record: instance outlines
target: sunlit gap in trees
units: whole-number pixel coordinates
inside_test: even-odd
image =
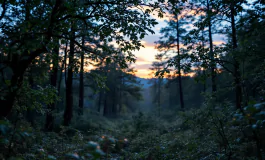
[[[145,48],[141,48],[140,51],[135,52],[138,58],[139,56],[141,60],[142,59],[145,59],[145,63],[143,60],[139,61],[137,60],[135,65],[134,65],[138,71],[137,76],[144,78],[151,78],[150,76],[150,72],[148,68],[150,68],[152,61],[155,61],[154,57],[154,53],[157,53],[157,50],[155,50],[155,46],[154,41],[158,40],[155,36],[161,35],[158,33],[161,28],[166,26],[165,21],[168,21],[172,19],[172,14],[168,13],[170,12],[165,12],[163,18],[159,18],[157,14],[152,14],[151,16],[155,18],[156,18],[159,23],[158,26],[160,27],[156,28],[155,27],[156,32],[154,38],[152,43],[149,38],[141,41]],[[179,19],[184,18],[188,15],[189,16],[194,16],[194,14],[198,20],[201,16],[205,16],[205,13],[200,11],[201,10],[191,10],[185,9],[178,17]],[[213,34],[213,43],[215,46],[219,46],[226,43],[227,40],[225,36],[218,34]],[[196,29],[197,28],[191,24],[193,23],[188,23],[184,25],[187,30],[189,30]],[[194,73],[182,73],[188,76],[193,76],[196,74]],[[180,44],[180,48],[185,48],[184,44]],[[205,46],[205,48],[209,47],[209,45],[206,41]],[[176,47],[171,50],[176,51]],[[207,31],[207,28],[205,28],[205,31]],[[152,36],[148,36],[146,37],[150,37]],[[171,54],[172,56],[175,54]],[[188,6],[188,1],[187,4]],[[151,56],[152,53],[152,58]],[[194,72],[196,71],[191,71]]]

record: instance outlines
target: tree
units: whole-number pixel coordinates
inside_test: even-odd
[[[237,51],[237,42],[236,25],[235,18],[239,12],[243,11],[242,5],[244,2],[244,0],[236,1],[228,1],[224,0],[216,1],[206,0],[208,1],[202,1],[204,5],[201,10],[201,4],[198,5],[196,11],[198,14],[203,12],[207,15],[204,21],[195,25],[200,29],[204,29],[204,26],[208,26],[209,48],[209,58],[210,62],[209,64],[211,71],[212,91],[215,92],[216,90],[216,74],[215,69],[217,63],[223,67],[230,72],[231,72],[234,77],[235,88],[236,94],[236,108],[241,109],[242,95],[240,68],[240,64],[238,60]],[[229,35],[227,36],[231,38],[231,48],[229,45],[230,51],[231,56],[232,54],[232,61],[224,59],[216,58],[217,53],[214,53],[212,35],[212,27],[214,23],[218,22],[219,26],[224,26],[221,24],[225,21],[231,23],[231,28],[227,28]],[[233,65],[233,71],[232,71],[224,65]],[[222,31],[218,31],[218,27],[216,27],[217,33],[223,33],[228,34],[226,33]],[[222,57],[223,52],[218,57]]]
[[[165,67],[165,65],[164,54],[156,54],[155,59],[157,60],[153,62],[152,61],[151,69],[150,67],[151,73],[151,74],[155,75],[155,78],[153,79],[154,83],[153,85],[154,95],[155,93],[154,98],[153,102],[154,102],[157,108],[158,112],[158,116],[160,116],[161,112],[161,97],[163,81],[163,77],[158,75],[158,73],[162,71]]]
[[[0,101],[3,107],[1,107],[0,116],[5,117],[9,115],[13,107],[18,91],[22,85],[23,81],[23,77],[26,70],[35,58],[44,53],[50,54],[49,49],[54,43],[51,39],[61,39],[72,40],[66,33],[68,33],[71,27],[70,22],[83,21],[93,33],[98,33],[101,40],[106,42],[108,40],[115,40],[120,46],[122,51],[125,53],[128,60],[133,60],[131,50],[139,49],[141,45],[139,39],[143,38],[148,32],[154,33],[151,28],[156,24],[156,21],[150,17],[151,9],[142,9],[144,12],[140,11],[141,9],[137,9],[135,7],[143,5],[147,5],[154,9],[159,8],[158,3],[144,3],[144,1],[121,1],[95,2],[81,1],[80,3],[69,1],[56,0],[51,2],[41,1],[31,1],[31,3],[27,5],[23,2],[13,1],[3,9],[1,16],[1,52],[3,54],[8,54],[8,59],[1,63],[5,65],[0,69],[6,71],[5,68],[11,69],[13,74],[9,79],[11,83],[5,91]],[[24,16],[25,10],[31,13],[29,19],[25,19]],[[74,40],[74,44],[82,48],[82,46],[79,41]],[[96,50],[89,50],[89,52],[94,53],[96,56],[98,51]],[[85,12],[83,12],[83,7],[87,8]],[[95,22],[92,26],[90,22]],[[124,38],[128,36],[128,40]]]
[[[240,68],[240,64],[236,57],[236,56],[233,57],[234,61],[234,74],[235,78],[236,92],[236,105],[237,109],[242,109],[241,105],[242,99],[242,94],[241,81]],[[232,46],[233,50],[236,50],[238,46],[237,43],[237,37],[236,28],[235,19],[236,13],[237,15],[235,8],[236,2],[233,0],[230,3],[230,11],[231,11],[230,15],[231,19],[232,37]],[[240,1],[238,5],[240,6],[243,1]]]
[[[80,58],[81,58],[80,71],[79,76],[80,74],[79,89],[79,115],[82,115],[83,114],[84,96],[84,52],[82,52]],[[84,47],[85,43],[85,38],[86,37],[82,36],[82,47]]]
[[[217,11],[219,16],[223,16],[227,17],[228,20],[229,18],[229,22],[231,25],[231,34],[229,35],[231,39],[231,43],[230,52],[232,56],[233,62],[232,60],[233,69],[232,73],[234,77],[235,92],[236,100],[236,108],[242,110],[242,86],[240,68],[240,63],[238,59],[238,55],[237,51],[238,45],[236,26],[236,22],[235,18],[238,14],[239,13],[243,11],[243,9],[242,4],[245,3],[245,0],[241,0],[237,1],[233,0],[232,1],[220,0],[222,1],[217,1],[215,2],[216,10]]]
[[[97,65],[99,67],[94,70],[91,70],[90,73],[91,76],[103,77],[105,79],[103,87],[100,85],[95,85],[99,81],[94,81],[90,82],[89,86],[97,93],[97,109],[100,113],[102,100],[103,102],[103,116],[117,116],[117,114],[122,112],[122,107],[126,106],[128,110],[128,108],[133,109],[130,105],[131,101],[140,100],[142,96],[140,92],[141,90],[140,85],[136,78],[133,74],[134,70],[130,68],[123,68],[128,67],[127,65],[122,67],[121,65],[124,60],[121,56],[120,62],[116,62],[110,61],[111,62],[103,61]]]
[[[66,104],[64,114],[64,120],[63,124],[66,126],[69,126],[73,115],[73,97],[72,93],[73,77],[74,59],[75,49],[74,40],[75,42],[75,34],[74,25],[72,21],[72,25],[70,33],[71,38],[70,41],[70,46],[69,59],[67,75],[66,86]]]
[[[201,63],[201,67],[203,67],[204,71],[209,68],[211,79],[211,85],[212,93],[214,93],[217,91],[216,72],[217,67],[216,64],[215,57],[216,53],[214,52],[213,35],[214,30],[213,29],[214,21],[216,18],[216,14],[218,14],[214,12],[215,8],[216,10],[214,1],[210,0],[193,0],[188,7],[190,12],[194,13],[194,15],[189,16],[192,17],[193,29],[189,33],[189,43],[193,43],[190,45],[192,45],[196,44],[196,40],[202,41],[203,44],[198,44],[203,46],[204,47],[208,47],[209,49],[208,56],[200,54],[199,54],[197,58],[202,59],[198,61],[205,61]],[[204,32],[208,32],[207,38],[205,37]],[[207,51],[203,48],[199,50],[202,50]],[[205,29],[208,28],[208,30]],[[191,39],[194,38],[196,39]]]
[[[59,60],[59,44],[58,39],[55,39],[56,42],[57,40],[57,45],[54,46],[52,58],[52,67],[50,79],[51,83],[51,84],[55,89],[57,86],[57,81]],[[45,130],[50,131],[54,130],[53,129],[54,123],[53,111],[54,112],[56,105],[56,101],[48,106],[48,110],[46,114],[46,119]]]
[[[182,73],[181,60],[182,60],[180,48],[180,41],[183,36],[184,36],[185,30],[183,27],[186,23],[180,19],[184,19],[183,18],[181,14],[181,4],[177,9],[174,2],[173,4],[169,4],[171,8],[170,7],[169,13],[173,14],[169,22],[167,22],[168,26],[164,28],[160,31],[163,35],[159,41],[155,43],[158,43],[157,48],[159,51],[163,51],[168,52],[174,50],[176,46],[177,54],[177,55],[173,57],[175,64],[174,62],[174,67],[176,67],[177,71],[178,80],[179,96],[180,101],[181,109],[184,110],[184,101],[183,96],[182,81],[182,77],[181,79]],[[164,41],[163,38],[168,38]]]
[[[261,67],[265,64],[261,60],[265,58],[263,53],[264,47],[260,39],[263,39],[265,31],[263,26],[265,21],[260,19],[264,18],[264,14],[261,9],[264,9],[264,6],[256,2],[250,7],[252,8],[247,10],[245,15],[240,18],[238,24],[238,33],[237,31],[238,39],[238,44],[240,52],[240,60],[242,64],[242,78],[243,84],[242,88],[243,90],[243,94],[245,98],[244,104],[248,103],[248,102],[253,100],[260,101],[264,95],[261,88],[264,88],[262,77],[264,73]]]
[[[216,65],[214,61],[214,53],[213,48],[212,31],[212,23],[211,18],[212,20],[212,14],[210,6],[211,1],[207,0],[207,11],[208,27],[208,33],[210,48],[209,56],[211,61],[210,60],[211,73],[212,89],[212,91],[213,93],[217,91],[216,84],[216,75],[215,68],[216,70]]]

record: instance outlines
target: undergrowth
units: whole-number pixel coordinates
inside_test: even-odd
[[[224,160],[229,159],[233,160],[252,159],[257,159],[258,155],[264,158],[264,128],[265,123],[264,104],[250,104],[244,108],[244,112],[232,110],[231,104],[224,102],[218,105],[213,105],[206,102],[204,106],[199,109],[193,109],[183,112],[170,112],[164,111],[159,119],[156,115],[146,114],[140,112],[129,117],[123,117],[112,119],[108,119],[94,113],[86,112],[80,117],[76,117],[70,127],[59,126],[55,132],[43,132],[41,128],[36,127],[34,128],[19,115],[19,119],[12,123],[6,120],[0,120],[1,142],[1,150],[0,159],[44,159],[48,160],[59,159],[123,159],[129,160],[133,159],[164,160],[174,159],[189,160],[203,159],[206,160]]]

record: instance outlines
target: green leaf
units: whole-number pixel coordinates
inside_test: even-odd
[[[117,142],[116,141],[115,139],[110,137],[111,138],[108,138],[109,141],[113,143]]]
[[[49,160],[56,160],[57,158],[52,155],[48,155],[47,158]]]
[[[252,106],[248,106],[244,108],[244,110],[249,112],[250,113],[255,113],[257,111],[256,107]]]
[[[106,62],[108,65],[111,61],[111,58],[107,57],[109,58],[106,58]]]
[[[261,110],[264,106],[265,104],[263,103],[257,103],[259,104],[254,104],[254,106],[257,110]]]
[[[21,137],[26,138],[24,137],[29,137],[31,135],[29,133],[25,132],[20,132]]]
[[[105,155],[105,153],[100,149],[96,149],[95,152],[92,153],[92,154],[95,158],[99,158]]]
[[[11,85],[11,81],[9,80],[5,80],[5,82],[8,86]]]
[[[0,141],[0,143],[5,145],[8,144],[9,144],[9,140],[5,138],[1,138]]]
[[[145,33],[141,33],[140,38],[141,39],[143,39],[145,37]]]
[[[93,150],[98,148],[99,144],[95,142],[91,141],[89,141],[87,145],[88,148]]]
[[[265,111],[261,111],[261,112],[255,114],[255,119],[258,120],[264,120],[265,118]]]
[[[80,158],[78,154],[74,153],[68,153],[70,154],[66,154],[65,157],[70,158],[77,160],[81,159]]]
[[[148,14],[152,11],[150,9],[146,9],[145,12],[146,13]]]
[[[0,133],[4,134],[3,135],[7,134],[7,130],[10,128],[9,124],[10,126],[9,122],[2,120],[0,120]]]
[[[8,121],[4,120],[0,120],[0,125],[10,125],[10,123]]]

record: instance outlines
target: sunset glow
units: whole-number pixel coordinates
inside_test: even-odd
[[[169,13],[166,13],[163,18],[159,18],[157,14],[153,14],[152,17],[156,19],[158,23],[158,25],[154,27],[155,34],[150,34],[145,37],[141,42],[144,46],[144,48],[142,47],[139,51],[135,51],[134,54],[136,55],[137,59],[136,63],[132,66],[137,70],[136,75],[137,76],[143,78],[151,78],[150,76],[150,72],[149,68],[150,68],[153,61],[155,61],[155,55],[160,52],[159,51],[155,49],[155,41],[158,41],[161,36],[159,32],[161,28],[166,27],[167,25],[165,21],[169,20],[171,16]],[[221,35],[213,35],[213,44],[219,46],[217,45],[221,45],[225,43],[225,37]],[[189,73],[184,76],[191,76],[191,77],[195,75],[195,73]],[[196,11],[191,11],[193,12],[188,13],[188,15],[194,15]],[[180,48],[184,47],[183,44],[180,44]],[[196,16],[200,16],[204,13],[200,13]],[[188,27],[192,28],[194,27],[189,25]]]
[[[167,22],[170,18],[172,16],[168,13],[166,13],[163,18],[159,18],[157,14],[152,14],[151,16],[156,19],[158,23],[153,29],[155,33],[155,34],[148,33],[150,34],[145,36],[141,41],[141,44],[145,47],[141,47],[140,50],[136,51],[133,52],[136,57],[137,58],[136,63],[129,65],[138,71],[136,73],[136,76],[143,78],[150,78],[154,76],[150,74],[150,70],[152,62],[155,61],[155,55],[160,52],[155,48],[155,42],[159,40],[159,39],[162,35],[159,33],[162,27],[163,28],[167,26],[166,20]],[[217,46],[225,43],[225,37],[221,35],[213,35],[213,40],[214,40],[213,44]],[[85,60],[85,64],[84,69],[85,72],[89,72],[91,70],[96,68],[90,63],[93,63],[92,62]],[[114,41],[113,41],[108,44],[115,46],[114,47],[118,48],[120,46]],[[194,73],[183,74],[185,76],[190,76],[192,77],[196,74]],[[63,46],[60,50],[60,54],[64,54],[64,49]],[[188,13],[188,15],[194,15],[196,11],[191,11],[193,12]],[[195,28],[190,24],[186,26],[189,28]],[[186,47],[182,44],[180,44],[180,48]],[[172,51],[176,50],[176,48],[174,49],[173,47]],[[200,13],[198,16],[202,15]],[[67,62],[65,63],[68,63],[68,59]],[[186,10],[185,13],[187,13]]]

